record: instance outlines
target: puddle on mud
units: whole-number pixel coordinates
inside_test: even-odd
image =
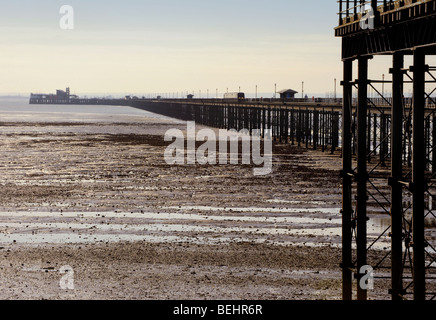
[[[20,212],[0,212],[0,243],[5,244],[87,243],[128,241],[165,242],[188,242],[202,244],[219,244],[233,242],[249,242],[288,245],[321,246],[326,245],[341,247],[341,220],[337,208],[317,208],[309,209],[287,208],[243,208],[195,207],[183,206],[185,207],[162,207],[161,210],[172,210],[177,212]],[[369,241],[378,237],[381,231],[386,229],[386,219],[373,219],[368,225],[368,235]],[[373,247],[381,249],[390,246],[387,232]],[[313,213],[323,213],[318,217],[313,217]],[[304,217],[305,213],[312,216]],[[224,215],[213,214],[218,212]]]
[[[268,214],[277,213],[314,213],[337,214],[340,210],[340,208],[285,208],[277,208],[245,207],[233,207],[229,208],[225,207],[201,206],[174,206],[170,207],[160,207],[167,210],[172,209],[180,210],[197,211],[216,211],[223,212],[260,213],[270,213]]]

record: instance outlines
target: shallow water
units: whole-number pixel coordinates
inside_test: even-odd
[[[129,123],[142,122],[148,119],[167,121],[176,123],[180,121],[167,117],[131,107],[125,106],[108,106],[98,105],[94,106],[74,105],[29,105],[29,98],[14,98],[0,97],[0,121],[5,122],[44,122],[57,123],[55,122],[100,123],[114,122],[121,123]]]
[[[182,213],[186,208],[178,208],[180,212],[138,212],[134,213],[120,212],[0,212],[0,243],[4,244],[79,243],[102,242],[137,241],[164,242],[188,242],[200,244],[208,244],[234,242],[274,243],[280,245],[292,245],[303,244],[309,246],[331,245],[339,247],[342,230],[340,218],[317,218],[292,215],[299,209],[288,209],[285,216],[269,216],[227,215],[230,211],[235,212],[256,212],[256,208],[213,208],[227,214],[219,215],[200,213]],[[373,222],[369,228],[369,240],[377,238],[379,231],[383,226]],[[375,248],[384,249],[388,244],[388,238],[384,237],[376,243]],[[269,208],[257,208],[258,212],[266,212]],[[299,213],[304,213],[305,209],[301,209]],[[319,212],[319,210],[313,208],[313,212]]]
[[[86,105],[58,105],[54,104],[50,105],[32,105],[28,103],[28,99],[24,98],[0,98],[0,111],[3,112],[36,114],[41,113],[50,113],[57,114],[61,113],[65,115],[74,114],[97,114],[104,115],[102,114],[111,115],[140,115],[145,113],[145,111],[124,106]]]

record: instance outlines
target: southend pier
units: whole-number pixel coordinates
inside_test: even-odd
[[[430,236],[428,220],[436,219],[436,201],[436,101],[434,94],[436,87],[436,67],[428,64],[426,58],[436,54],[436,0],[366,1],[339,1],[339,21],[334,34],[342,39],[343,93],[341,99],[313,98],[301,99],[288,97],[269,99],[230,98],[214,99],[187,98],[179,99],[126,97],[122,99],[85,99],[70,95],[68,90],[58,91],[57,95],[31,95],[30,104],[111,105],[130,106],[182,120],[191,121],[215,128],[259,130],[263,136],[269,128],[274,141],[332,153],[342,158],[342,166],[337,170],[342,179],[342,259],[341,263],[343,300],[351,300],[355,294],[358,300],[367,300],[368,288],[360,285],[367,275],[369,265],[377,275],[377,270],[388,270],[391,286],[389,293],[393,300],[407,299],[424,300],[436,299],[434,290],[436,279],[436,257],[435,240]],[[367,236],[369,213],[369,207],[376,208],[388,216],[391,223],[377,239],[369,241]],[[386,78],[370,79],[371,62],[379,56],[390,57],[392,62],[385,69]],[[390,247],[382,257],[371,254],[379,238],[387,235],[391,238]],[[411,94],[406,94],[405,86],[410,86]]]

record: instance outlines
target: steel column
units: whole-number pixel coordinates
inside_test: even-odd
[[[296,128],[297,124],[296,123],[295,108],[291,108],[290,113],[290,141],[291,145],[294,145],[296,140]]]
[[[367,265],[367,173],[367,123],[368,69],[368,57],[360,57],[358,60],[358,95],[357,118],[357,191],[357,203],[356,207],[357,215],[357,279],[358,283],[357,290],[357,300],[367,300],[367,289],[359,285],[363,275],[360,272],[361,268]]]
[[[342,159],[343,163],[342,178],[342,282],[343,300],[352,300],[352,220],[352,180],[350,176],[352,169],[352,161],[351,142],[352,134],[351,130],[352,116],[352,87],[351,82],[352,80],[353,60],[344,60],[343,91],[342,130]],[[318,121],[318,112],[316,112],[316,121]]]
[[[319,111],[314,111],[313,116],[313,148],[315,151],[318,147],[319,139]],[[344,89],[345,91],[345,88]]]
[[[433,115],[432,120],[432,144],[433,148],[432,153],[432,171],[433,175],[436,174],[436,115]]]
[[[339,127],[339,115],[336,111],[335,113],[332,109],[332,133],[331,150],[331,154],[335,154],[334,153],[339,145],[339,140],[338,136],[339,132],[338,125]]]
[[[412,183],[413,199],[413,216],[412,220],[413,230],[413,270],[414,300],[425,300],[425,250],[424,245],[425,241],[424,236],[424,216],[425,204],[424,206],[425,181],[424,172],[426,163],[426,159],[424,138],[424,127],[425,87],[425,51],[422,49],[416,49],[413,56],[414,64],[412,69],[413,73],[413,141],[412,170],[413,179]]]
[[[266,112],[265,108],[262,108],[261,111],[261,115],[262,123],[261,121],[262,133],[262,138],[265,138],[266,124]]]
[[[393,300],[400,300],[403,293],[403,269],[402,256],[403,252],[402,239],[402,224],[403,220],[402,203],[403,198],[402,193],[402,186],[399,182],[402,178],[402,160],[403,146],[402,142],[403,122],[403,114],[404,110],[403,101],[403,96],[404,78],[402,69],[404,65],[404,55],[401,53],[394,53],[393,58],[393,67],[391,70],[393,80],[392,85],[393,94],[392,109],[391,136],[392,159],[391,168],[391,261],[391,271],[392,275],[391,284],[391,294]]]
[[[308,149],[310,141],[309,142],[310,138],[310,113],[308,109],[306,109],[305,114],[305,124],[304,122],[305,130],[305,137],[306,149]]]

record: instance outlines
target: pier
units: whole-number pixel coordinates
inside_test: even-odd
[[[342,167],[337,170],[342,179],[342,259],[340,266],[342,272],[343,300],[368,300],[368,289],[361,285],[368,266],[374,270],[377,280],[377,271],[389,272],[391,285],[389,292],[393,300],[409,299],[420,300],[436,300],[436,245],[434,237],[430,236],[428,222],[436,219],[436,144],[436,66],[428,65],[426,58],[436,54],[436,0],[360,1],[340,0],[339,5],[339,22],[334,34],[342,39],[343,95],[341,99],[246,99],[242,101],[223,99],[60,99],[32,98],[30,104],[111,105],[125,105],[182,120],[190,121],[216,128],[242,130],[260,130],[262,136],[270,128],[273,141],[336,154],[342,158]],[[368,223],[373,212],[380,212],[390,218],[390,225],[374,240],[369,240],[367,235]],[[392,63],[380,71],[389,76],[370,80],[371,62],[378,56],[390,57]],[[390,247],[383,256],[374,253],[376,242],[385,235],[391,239]],[[412,95],[405,94],[406,85],[410,87]]]
[[[340,146],[342,100],[318,98],[310,99],[246,99],[242,102],[223,99],[104,99],[95,98],[91,99],[62,99],[58,100],[42,99],[30,99],[30,104],[56,104],[83,105],[100,105],[129,106],[170,117],[186,121],[193,121],[199,124],[222,129],[249,130],[250,134],[254,130],[260,130],[263,138],[266,130],[271,129],[272,139],[277,142],[295,144],[299,146],[333,152],[337,151]],[[374,115],[380,112],[377,108],[373,108]]]
[[[426,63],[426,58],[435,54],[436,42],[435,34],[436,2],[427,0],[374,1],[339,1],[339,23],[334,34],[342,39],[343,81],[342,142],[343,166],[342,170],[343,188],[343,260],[341,265],[343,272],[343,300],[353,299],[353,281],[360,283],[365,274],[362,270],[369,264],[376,270],[383,268],[390,270],[391,287],[390,292],[393,300],[409,299],[420,300],[431,300],[436,298],[434,290],[436,257],[434,240],[429,235],[426,220],[435,218],[434,207],[436,163],[436,126],[434,90],[436,82],[434,74],[436,67]],[[372,246],[367,237],[369,203],[374,200],[380,209],[390,216],[391,223],[384,233],[391,238],[391,246],[387,255],[378,261],[372,261],[370,257]],[[378,83],[383,83],[390,87],[392,98],[387,109],[381,114],[389,117],[380,123],[385,132],[381,143],[377,144],[369,131],[373,123],[368,117],[369,111],[368,89]],[[371,62],[381,55],[390,57],[392,62],[384,71],[392,77],[389,81],[369,78]],[[352,98],[353,88],[357,88],[357,120],[353,119]],[[357,300],[367,300],[368,290],[357,284]],[[385,155],[376,161],[373,156],[372,144]],[[410,87],[413,99],[409,101],[404,98],[406,85]],[[357,79],[353,79],[353,69],[356,63]],[[353,139],[357,140],[357,151],[354,147]],[[390,186],[383,189],[376,185]],[[412,62],[406,66],[406,58]]]

